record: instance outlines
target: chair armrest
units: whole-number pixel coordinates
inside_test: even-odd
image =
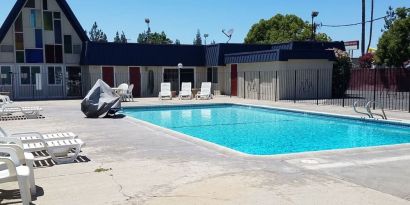
[[[10,176],[11,175],[15,175],[17,174],[16,167],[16,166],[11,159],[4,157],[0,157],[0,162],[1,162],[5,163],[9,171]]]
[[[38,132],[26,132],[24,133],[14,133],[9,136],[13,137],[17,137],[17,138],[25,136],[35,136],[39,138],[40,139],[44,139],[42,134]]]

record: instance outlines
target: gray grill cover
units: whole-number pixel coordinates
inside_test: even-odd
[[[117,111],[121,109],[121,104],[120,97],[116,95],[114,91],[106,83],[99,79],[83,100],[81,104],[81,109],[84,114],[89,118],[97,118],[108,113],[110,111],[115,113]]]

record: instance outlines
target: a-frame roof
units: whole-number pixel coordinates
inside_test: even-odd
[[[83,42],[88,41],[89,41],[89,39],[81,25],[71,9],[65,0],[56,0],[56,1],[63,12],[75,30],[77,34]],[[13,7],[11,11],[4,22],[0,28],[0,43],[2,42],[9,29],[10,29],[18,15],[24,6],[27,0],[17,0],[16,4]]]

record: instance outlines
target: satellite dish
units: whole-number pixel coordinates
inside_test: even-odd
[[[228,41],[227,42],[228,44],[231,39],[234,32],[234,29],[231,29],[226,32],[226,31],[224,28],[222,31],[228,38]]]

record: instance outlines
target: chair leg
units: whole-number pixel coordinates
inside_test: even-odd
[[[57,157],[56,156],[52,150],[48,149],[47,151],[51,157],[56,163],[61,164],[71,163],[75,161],[77,158],[81,150],[81,145],[75,145],[72,147],[68,149],[71,150],[73,148],[75,148],[75,153],[70,158],[67,154],[67,157],[63,158]]]
[[[23,175],[18,175],[18,181],[20,193],[23,205],[29,205],[31,201],[31,197],[29,185],[29,176]]]

